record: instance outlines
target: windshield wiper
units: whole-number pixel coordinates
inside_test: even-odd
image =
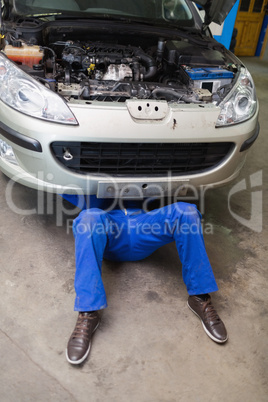
[[[135,24],[137,23],[147,25],[152,25],[152,21],[150,20],[145,19],[141,19],[129,16],[125,16],[106,14],[96,14],[90,13],[92,14],[79,13],[73,14],[72,12],[72,15],[66,14],[60,13],[62,14],[55,14],[55,18],[58,19],[66,19],[93,20],[106,20],[120,22],[130,24]]]

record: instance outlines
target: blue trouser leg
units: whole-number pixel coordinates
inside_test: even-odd
[[[76,250],[76,265],[75,288],[77,295],[75,303],[75,310],[94,310],[103,308],[107,306],[106,298],[101,276],[101,267],[103,256],[111,260],[126,261],[140,260],[146,257],[163,245],[175,241],[182,264],[182,273],[189,295],[213,292],[218,289],[205,249],[201,226],[200,215],[195,206],[185,203],[178,203],[146,213],[142,212],[133,216],[129,210],[127,217],[122,210],[115,210],[105,214],[102,210],[94,209],[83,211],[74,222],[74,230]]]
[[[101,275],[101,268],[104,252],[107,242],[107,236],[106,232],[107,222],[107,215],[99,209],[83,210],[75,220],[73,226],[73,231],[75,239],[75,249],[76,269],[74,286],[75,286],[76,295],[74,311],[89,311],[98,310],[107,307],[106,297]]]
[[[202,233],[201,216],[195,205],[180,202],[137,216],[130,225],[131,241],[130,260],[136,259],[139,260],[144,258],[160,247],[173,241],[175,241],[178,252],[182,265],[182,273],[189,295],[203,294],[219,290],[218,289],[215,279],[206,251]]]

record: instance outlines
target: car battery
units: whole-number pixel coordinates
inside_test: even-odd
[[[192,82],[193,87],[196,88],[207,89],[212,93],[216,92],[218,88],[224,85],[231,83],[234,75],[232,71],[219,67],[210,67],[194,68],[183,66],[184,70]]]

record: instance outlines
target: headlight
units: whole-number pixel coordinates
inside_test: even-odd
[[[0,53],[0,98],[4,103],[20,112],[37,118],[59,123],[77,125],[77,121],[65,102],[55,93],[41,84],[24,72],[13,63],[8,60],[4,55]]]
[[[252,117],[256,111],[257,106],[257,102],[255,88],[252,77],[249,72],[245,68],[241,68],[241,71],[236,83],[232,89],[222,102],[218,105],[221,107],[221,112],[216,123],[216,127],[229,125],[239,123],[244,121]]]

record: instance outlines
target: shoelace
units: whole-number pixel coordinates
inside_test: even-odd
[[[221,320],[218,315],[213,305],[212,305],[210,300],[209,300],[205,302],[204,301],[203,310],[206,317],[207,321],[212,321],[214,325],[215,324],[219,324],[221,321]]]
[[[89,315],[82,315],[82,314],[78,316],[78,318],[76,326],[73,332],[72,338],[82,338],[87,340],[89,337],[89,330],[88,321],[93,319],[95,317],[93,317]]]

